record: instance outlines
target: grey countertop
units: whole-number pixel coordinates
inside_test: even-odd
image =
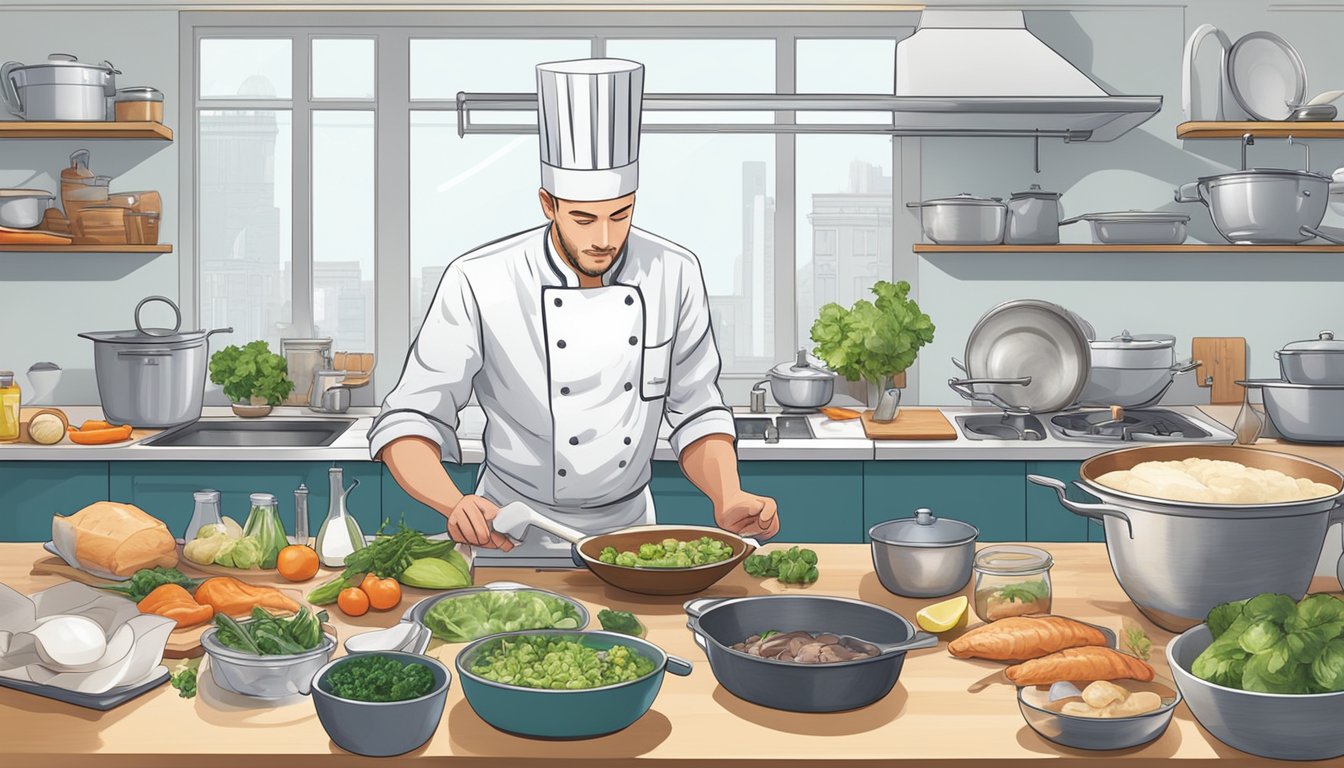
[[[1044,440],[1030,442],[993,440],[896,441],[867,439],[859,421],[836,422],[817,414],[809,416],[815,439],[783,439],[772,445],[759,440],[738,440],[738,457],[745,460],[1081,460],[1120,447],[1117,443],[1066,441],[1047,436]],[[366,436],[377,408],[354,408],[340,416],[319,415],[301,407],[279,407],[267,418],[354,419],[354,423],[330,447],[160,447],[136,442],[110,446],[79,446],[66,441],[53,446],[22,444],[0,445],[0,460],[81,460],[104,461],[127,460],[228,461],[370,461]],[[485,420],[480,408],[472,406],[462,411],[460,431],[464,463],[478,463],[485,457],[481,437]],[[1190,416],[1233,438],[1227,428],[1195,406],[1175,406],[1170,409]],[[97,406],[74,406],[63,408],[72,424],[102,417]],[[940,409],[953,424],[958,415],[996,413],[991,408],[945,407]],[[203,420],[236,419],[227,407],[206,407]],[[664,438],[660,439],[653,459],[672,461],[676,457]],[[750,415],[745,408],[738,408],[737,415]]]

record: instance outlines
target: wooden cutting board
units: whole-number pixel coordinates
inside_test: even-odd
[[[1247,347],[1245,337],[1197,337],[1192,339],[1192,357],[1202,363],[1195,371],[1198,386],[1210,389],[1210,404],[1240,404],[1244,398],[1243,388],[1234,383],[1247,377]]]
[[[117,583],[87,573],[71,566],[58,557],[48,556],[35,562],[30,572],[33,575],[52,575],[95,587],[102,587]],[[212,624],[208,623],[199,626],[173,631],[165,648],[164,658],[174,659],[193,658],[204,654],[200,641],[203,634]],[[280,592],[301,605],[304,605],[304,594],[297,589],[279,588]],[[253,581],[246,578],[239,578],[240,581],[258,586],[271,586],[267,584]],[[239,573],[248,573],[232,569]]]
[[[20,411],[20,439],[16,442],[0,444],[0,451],[7,446],[20,445],[42,445],[31,439],[28,430],[28,425],[32,417],[39,412],[45,410],[61,410],[56,408],[40,407],[22,407]],[[159,433],[162,430],[154,429],[134,429],[127,440],[103,445],[83,446],[76,446],[82,448],[97,448],[111,446],[123,446]],[[67,435],[62,438],[55,446],[69,447],[75,445]],[[72,425],[78,427],[79,423]]]
[[[864,410],[861,416],[863,427],[868,438],[878,440],[957,440],[957,433],[954,427],[937,408],[916,409],[903,407],[895,420],[889,423],[879,423],[872,420],[874,410]]]

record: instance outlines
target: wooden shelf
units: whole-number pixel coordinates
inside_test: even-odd
[[[25,244],[0,244],[0,252],[49,253],[133,253],[156,254],[171,253],[174,247],[170,244],[148,245],[47,245]]]
[[[173,141],[173,131],[163,124],[154,122],[74,121],[60,122],[0,121],[0,138],[39,139],[151,139]]]
[[[922,243],[913,245],[914,253],[1070,253],[1103,252],[1129,253],[1138,252],[1177,253],[1249,252],[1344,253],[1344,245],[1336,245],[1327,243],[1290,245],[1181,244],[1175,245],[1133,244],[1095,244],[1021,245],[939,245]]]
[[[1281,121],[1277,122],[1255,121],[1194,121],[1181,123],[1177,128],[1177,139],[1238,139],[1248,132],[1257,138],[1285,138],[1290,135],[1300,139],[1321,138],[1344,138],[1344,121]]]

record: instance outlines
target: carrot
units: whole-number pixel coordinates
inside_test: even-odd
[[[129,439],[133,430],[132,425],[125,425],[116,427],[98,428],[81,428],[69,427],[67,431],[71,442],[84,445],[100,445],[121,442]],[[86,422],[86,426],[90,423]]]
[[[824,407],[820,409],[822,414],[833,420],[850,420],[860,418],[860,413],[851,409],[836,407]]]

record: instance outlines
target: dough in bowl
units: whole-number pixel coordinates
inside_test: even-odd
[[[1248,467],[1236,462],[1195,458],[1189,458],[1182,461],[1151,461],[1138,464],[1129,470],[1109,472],[1095,479],[1099,484],[1118,491],[1151,498],[1198,503],[1241,505],[1279,503],[1320,498],[1336,494],[1334,487],[1304,478],[1295,478],[1278,471]]]

